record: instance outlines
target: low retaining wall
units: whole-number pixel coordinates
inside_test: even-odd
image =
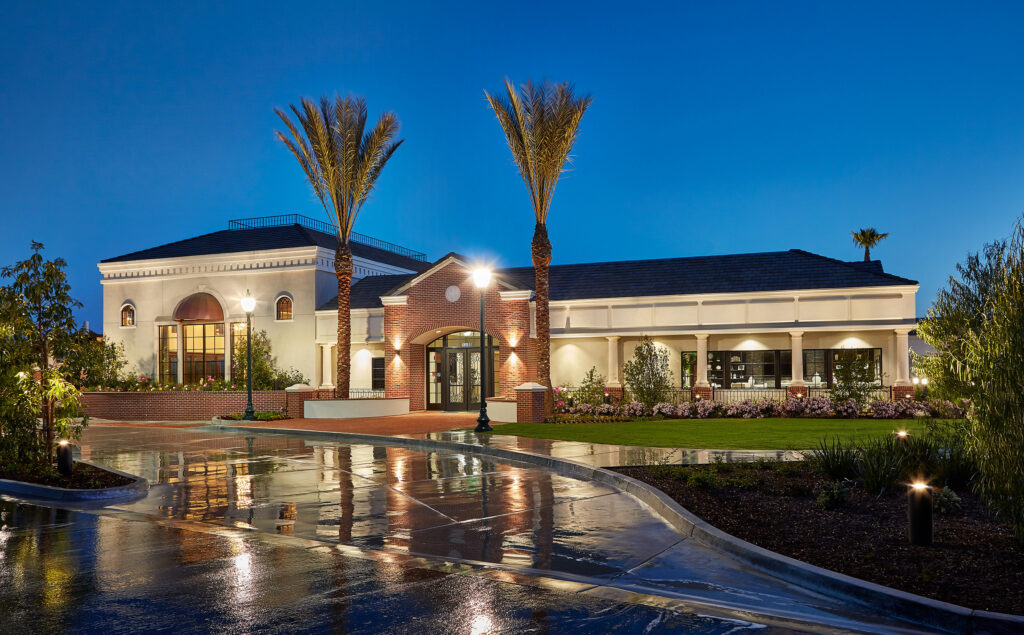
[[[487,406],[488,416],[491,421],[505,423],[517,423],[517,401],[500,398],[487,398]]]
[[[244,391],[155,391],[151,392],[87,392],[82,394],[82,402],[87,416],[104,419],[132,421],[186,421],[209,420],[215,416],[245,411],[248,394]],[[256,411],[284,411],[286,407],[286,392],[282,390],[272,391],[253,391],[253,403]]]
[[[303,417],[314,419],[322,418],[337,419],[390,416],[405,414],[410,412],[409,398],[387,398],[381,399],[316,400],[307,400],[303,403],[304,411]]]

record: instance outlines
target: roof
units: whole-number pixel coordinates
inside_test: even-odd
[[[131,253],[101,261],[107,263],[231,253],[314,246],[322,247],[334,252],[337,248],[337,237],[296,223],[278,226],[223,230]],[[429,263],[387,250],[353,241],[351,245],[353,256],[419,272],[429,268]]]
[[[792,248],[787,251],[677,258],[556,265],[550,267],[550,300],[559,301],[622,297],[730,293],[915,285],[916,281],[883,272],[881,261],[847,262]],[[398,288],[420,274],[365,277],[352,286],[351,308],[370,308],[383,306],[378,298]],[[534,271],[532,267],[502,269],[494,272],[513,285],[525,289],[534,289]],[[319,310],[336,310],[337,302],[335,298],[321,306]]]

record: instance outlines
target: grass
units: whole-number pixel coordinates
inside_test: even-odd
[[[526,437],[611,444],[662,447],[725,449],[789,449],[806,450],[815,448],[824,437],[837,437],[843,440],[863,439],[885,436],[903,428],[913,434],[923,432],[924,425],[916,421],[900,420],[784,418],[749,419],[719,419],[551,424],[515,423],[495,425],[495,433]]]

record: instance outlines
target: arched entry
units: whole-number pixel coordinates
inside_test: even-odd
[[[426,345],[427,409],[458,411],[479,409],[481,401],[481,366],[480,335],[479,331],[466,330],[452,333],[438,338]],[[492,396],[497,393],[499,348],[490,335],[486,337],[487,377],[483,384],[486,388],[484,397]]]
[[[191,295],[180,302],[174,311],[173,319],[181,325],[183,338],[183,368],[182,379],[185,384],[193,384],[205,378],[212,378],[218,380],[225,378],[225,320],[223,310],[218,300],[209,293],[202,292]]]

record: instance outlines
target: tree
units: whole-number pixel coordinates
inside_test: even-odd
[[[859,410],[863,410],[870,398],[872,389],[880,384],[880,378],[876,374],[874,364],[861,353],[854,350],[842,350],[838,354],[834,371],[835,384],[831,392],[832,399],[836,402],[845,402],[851,399],[855,401]]]
[[[605,377],[598,372],[595,367],[591,367],[586,374],[575,394],[576,402],[581,404],[586,403],[597,407],[603,403],[605,391],[606,383]]]
[[[74,335],[78,343],[63,358],[63,368],[69,380],[85,386],[110,386],[119,383],[124,377],[124,370],[127,365],[123,344],[96,339],[87,329],[82,329]]]
[[[928,378],[930,391],[937,397],[951,400],[972,399],[977,387],[965,380],[967,344],[972,338],[977,338],[991,317],[993,308],[991,298],[1003,279],[1007,247],[1005,240],[984,245],[982,252],[969,254],[964,262],[956,265],[957,275],[950,276],[947,286],[939,291],[926,317],[918,324],[917,335],[936,350],[935,354],[915,357],[914,363],[919,373]]]
[[[0,277],[12,280],[3,290],[0,300],[0,323],[6,325],[8,355],[15,360],[15,383],[6,388],[26,396],[38,407],[31,420],[41,419],[42,455],[47,463],[52,459],[55,435],[73,436],[80,430],[73,421],[78,409],[78,392],[68,380],[59,362],[79,345],[76,335],[79,331],[71,311],[82,305],[70,296],[70,288],[65,272],[66,262],[59,258],[47,262],[42,256],[43,244],[32,241],[33,254],[28,259],[0,269]],[[14,408],[22,411],[26,405],[20,404]]]
[[[273,354],[269,337],[265,330],[260,330],[252,333],[252,365],[253,389],[261,390],[282,389],[295,384],[307,383],[307,379],[298,371],[293,370],[287,371],[278,368]],[[232,359],[231,373],[234,382],[238,385],[244,384],[246,380],[247,362],[247,342],[243,339],[240,345],[235,347]]]
[[[851,232],[854,244],[863,247],[865,251],[864,259],[865,263],[870,261],[870,249],[888,236],[888,233],[880,233],[874,228],[863,228],[856,232]]]
[[[373,189],[382,169],[404,140],[395,141],[400,125],[397,116],[390,112],[383,112],[374,128],[366,132],[367,110],[364,98],[351,96],[335,96],[334,100],[322,95],[318,104],[307,98],[301,98],[301,108],[290,105],[295,122],[281,109],[274,110],[288,128],[288,134],[274,131],[299,162],[313,190],[335,227],[338,243],[335,260],[338,289],[338,321],[337,334],[338,348],[336,397],[349,398],[351,358],[350,289],[354,270],[350,240],[356,218]]]
[[[589,96],[576,97],[570,84],[545,82],[539,85],[528,82],[516,90],[510,80],[505,79],[506,95],[485,94],[504,132],[513,157],[528,191],[536,222],[531,247],[535,276],[536,321],[539,382],[548,388],[545,401],[545,414],[549,418],[554,410],[550,367],[549,267],[552,257],[552,249],[545,226],[554,190],[566,165],[570,160],[570,153],[577,138],[580,121],[592,100]]]
[[[673,375],[670,369],[669,353],[667,349],[658,346],[647,336],[643,336],[634,353],[632,359],[624,364],[623,373],[628,388],[633,398],[649,408],[666,400],[667,394],[673,387]]]
[[[963,362],[958,368],[963,382],[972,386],[972,408],[969,416],[971,444],[978,461],[979,472],[977,486],[989,509],[1012,524],[1018,541],[1024,543],[1024,273],[1024,228],[1019,222],[1011,239],[999,257],[993,261],[998,267],[988,279],[987,298],[983,305],[980,328],[964,333]]]

